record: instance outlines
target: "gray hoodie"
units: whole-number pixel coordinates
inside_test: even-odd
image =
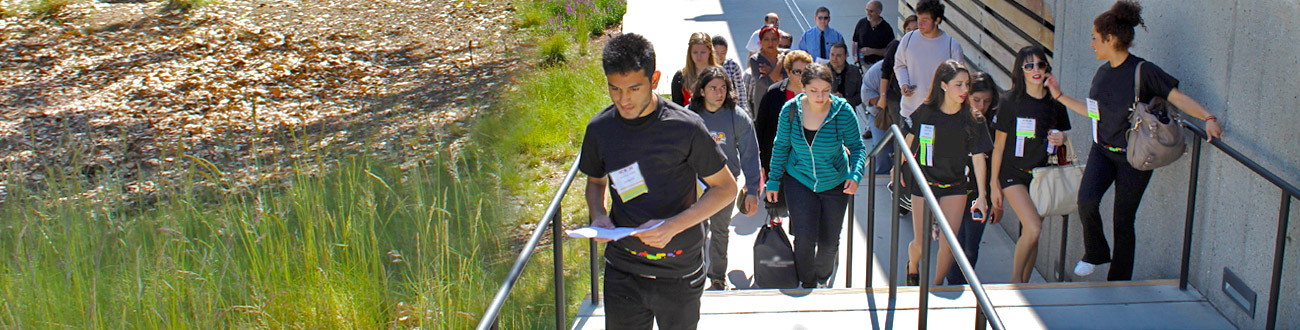
[[[760,168],[757,141],[752,122],[748,114],[733,107],[723,107],[714,112],[706,111],[702,105],[698,107],[691,107],[703,120],[709,132],[727,157],[727,165],[733,176],[739,177],[742,169],[746,178],[745,186],[748,195],[758,196],[760,191]]]

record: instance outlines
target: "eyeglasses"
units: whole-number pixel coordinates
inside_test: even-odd
[[[1032,71],[1036,67],[1045,71],[1048,70],[1048,62],[1027,62],[1023,64],[1023,69],[1027,71]]]
[[[819,17],[815,17],[819,20],[828,20],[831,18],[828,16],[817,16]]]

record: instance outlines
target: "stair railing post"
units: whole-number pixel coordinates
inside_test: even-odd
[[[555,317],[557,330],[564,330],[566,327],[566,313],[567,306],[565,296],[563,266],[563,225],[561,216],[562,212],[562,207],[557,206],[556,211],[551,219],[553,252],[553,260],[555,300]]]

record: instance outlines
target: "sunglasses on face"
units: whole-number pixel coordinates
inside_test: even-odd
[[[799,76],[803,74],[804,72],[804,70],[798,69],[793,69],[795,70],[791,70],[790,72],[792,75]]]
[[[1023,64],[1023,69],[1026,71],[1032,71],[1036,67],[1045,71],[1048,70],[1048,64],[1045,62],[1027,62]]]
[[[831,18],[828,16],[817,16],[819,17],[815,17],[819,20],[828,20]]]

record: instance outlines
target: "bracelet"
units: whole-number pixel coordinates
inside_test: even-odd
[[[1062,95],[1063,97],[1063,93],[1058,93],[1058,95],[1054,97],[1054,101],[1055,100],[1059,101],[1059,99]]]
[[[1206,122],[1211,121],[1217,121],[1217,117],[1216,117],[1212,115],[1210,116],[1208,116],[1205,120]]]

